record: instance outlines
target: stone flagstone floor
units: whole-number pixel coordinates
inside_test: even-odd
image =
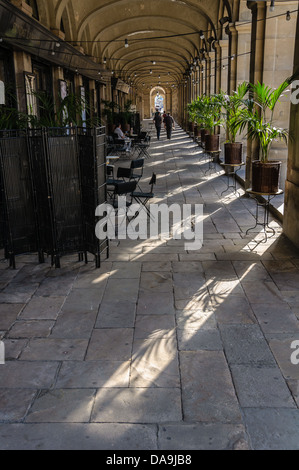
[[[5,343],[6,363],[0,366],[0,449],[196,450],[201,449],[299,449],[299,366],[291,363],[291,343],[299,338],[299,253],[283,235],[279,223],[271,219],[276,235],[263,244],[263,233],[245,231],[255,225],[255,201],[229,190],[221,196],[227,181],[221,166],[209,167],[207,156],[178,126],[170,142],[163,131],[161,141],[152,136],[151,158],[145,160],[145,173],[142,184],[145,189],[153,171],[158,175],[154,202],[204,204],[204,245],[199,251],[185,251],[184,240],[124,240],[111,242],[111,255],[97,271],[91,259],[87,266],[74,256],[63,257],[61,270],[51,268],[49,260],[39,266],[35,255],[17,256],[17,270],[10,269],[3,258],[0,263],[0,338]]]

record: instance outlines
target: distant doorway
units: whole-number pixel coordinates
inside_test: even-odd
[[[166,102],[165,93],[164,89],[159,87],[160,88],[156,87],[151,91],[151,116],[153,116],[156,111],[157,110],[161,112],[162,114],[165,110],[166,108]]]

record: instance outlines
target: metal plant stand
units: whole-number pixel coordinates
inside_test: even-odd
[[[227,177],[227,189],[224,190],[221,194],[221,196],[231,188],[233,189],[234,194],[240,195],[239,191],[237,189],[237,183],[236,178],[235,176],[240,169],[245,165],[245,163],[235,164],[231,164],[221,163],[220,165],[224,167],[226,171],[226,166],[227,167],[231,167],[231,168],[230,172],[229,170],[225,172],[225,173]],[[233,179],[233,184],[230,184],[230,175]]]
[[[271,200],[276,196],[283,194],[283,190],[278,190],[278,192],[272,193],[265,193],[253,191],[252,189],[248,189],[246,192],[253,196],[256,202],[256,213],[255,220],[256,218],[256,223],[254,227],[250,228],[246,231],[246,236],[250,230],[254,230],[258,225],[262,226],[265,237],[264,242],[267,242],[268,238],[270,238],[274,236],[276,232],[273,228],[269,226],[269,208]],[[263,208],[263,216],[260,220],[259,215],[259,208]],[[261,202],[258,198],[260,196],[264,196],[265,200]],[[273,233],[268,237],[267,230]]]
[[[209,155],[208,169],[205,171],[205,175],[210,171],[212,170],[217,171],[216,166],[215,156],[220,155],[221,151],[221,149],[214,151],[205,151],[205,153]]]

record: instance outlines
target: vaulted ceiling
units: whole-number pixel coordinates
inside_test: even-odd
[[[131,81],[138,87],[144,83],[148,85],[152,83],[156,86],[159,80],[162,86],[176,84],[182,79],[182,75],[194,57],[198,56],[204,43],[199,34],[200,30],[204,30],[206,39],[210,36],[219,37],[222,33],[219,18],[223,15],[231,13],[231,1],[227,0],[116,0],[50,0],[46,2],[42,0],[37,0],[41,21],[53,30],[60,30],[62,21],[65,34],[65,40],[82,47],[87,55],[94,57],[97,63],[104,64],[106,68],[114,72],[125,80]],[[210,44],[206,43],[207,47],[211,48]],[[128,47],[124,47],[127,40]]]

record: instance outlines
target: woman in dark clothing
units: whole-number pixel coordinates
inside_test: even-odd
[[[175,127],[175,125],[173,117],[172,117],[169,112],[166,117],[164,119],[165,127],[166,125],[167,139],[171,140],[172,129],[176,128]]]
[[[155,114],[153,121],[154,121],[157,133],[157,139],[160,140],[160,132],[161,134],[162,119],[161,114],[158,110]]]

